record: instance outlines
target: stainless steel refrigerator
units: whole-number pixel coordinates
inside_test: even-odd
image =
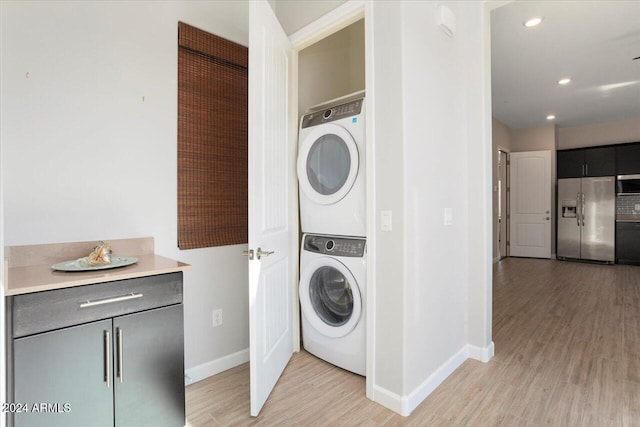
[[[578,259],[613,263],[615,259],[615,176],[605,177],[571,178],[558,180],[558,202],[557,257],[561,259]]]

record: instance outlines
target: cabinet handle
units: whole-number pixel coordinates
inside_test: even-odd
[[[105,348],[104,355],[104,380],[106,383],[107,388],[110,388],[110,378],[111,376],[109,359],[110,359],[111,350],[111,346],[110,331],[104,331],[104,350]]]
[[[143,293],[128,293],[130,294],[94,300],[88,300],[84,302],[80,303],[80,308],[84,308],[106,304],[124,301],[143,297]]]
[[[123,333],[122,329],[118,328],[117,329],[117,335],[118,351],[117,349],[118,357],[118,361],[117,374],[119,378],[120,383],[124,382],[123,381]]]

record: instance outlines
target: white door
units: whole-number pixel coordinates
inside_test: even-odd
[[[510,248],[509,252],[510,256],[545,258],[550,258],[551,254],[551,151],[534,151],[526,152],[510,153]]]
[[[296,204],[294,141],[295,136],[290,125],[290,89],[293,55],[290,43],[267,2],[262,0],[249,1],[250,30],[249,41],[249,247],[254,253],[249,262],[250,372],[251,416],[257,416],[293,353],[293,323],[292,296],[295,291],[297,221],[292,217],[290,208]]]

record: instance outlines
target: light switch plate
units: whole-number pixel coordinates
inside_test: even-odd
[[[380,212],[380,230],[383,231],[392,231],[393,224],[392,223],[392,211],[386,210],[384,210]]]
[[[449,226],[453,224],[453,215],[452,208],[444,208],[444,224],[445,226]]]
[[[636,211],[640,211],[640,204],[635,204],[634,209]]]

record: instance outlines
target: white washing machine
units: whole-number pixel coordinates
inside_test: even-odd
[[[304,234],[301,250],[301,263],[299,291],[302,315],[302,327],[303,347],[310,353],[330,363],[360,375],[365,375],[366,369],[365,281],[366,277],[366,240],[361,238],[352,238]]]
[[[365,146],[364,93],[360,92],[340,99],[349,99],[342,102],[326,103],[302,117],[299,134],[299,147],[297,169],[300,192],[301,229],[303,233],[311,233],[350,236],[366,236]]]

